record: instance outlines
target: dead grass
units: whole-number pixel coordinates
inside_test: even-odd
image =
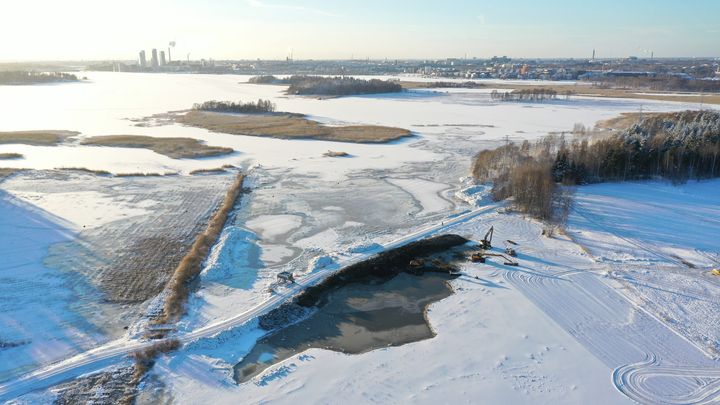
[[[22,169],[8,168],[0,168],[0,180],[4,179],[4,178],[8,177]]]
[[[205,230],[199,234],[192,246],[177,267],[167,287],[168,293],[166,298],[162,316],[155,322],[162,324],[169,323],[178,319],[184,312],[186,302],[189,295],[189,289],[188,284],[201,272],[203,263],[211,248],[215,243],[224,226],[227,219],[242,191],[244,175],[239,173],[234,182],[230,187],[222,203],[210,220]]]
[[[235,169],[236,167],[232,165],[227,164],[220,167],[214,168],[197,169],[189,172],[190,175],[207,174],[215,174],[224,173],[229,169]]]
[[[350,156],[347,152],[337,151],[333,151],[329,150],[322,155],[325,157],[346,157]]]
[[[152,366],[158,355],[176,350],[181,347],[181,342],[176,339],[164,339],[166,340],[159,341],[145,348],[132,353],[132,357],[135,362],[135,369],[133,377],[133,382],[136,383],[140,381],[144,375]]]
[[[620,113],[620,115],[616,117],[609,119],[600,121],[596,123],[596,128],[603,130],[623,130],[628,129],[631,125],[636,123],[640,117],[641,113]],[[651,113],[645,113],[644,116],[649,116],[654,115]]]
[[[216,174],[225,173],[226,171],[224,168],[220,167],[218,168],[198,169],[190,171],[189,174],[191,175],[212,174]]]
[[[364,125],[352,126],[326,126],[297,114],[280,113],[276,114],[228,114],[199,111],[192,111],[177,117],[177,122],[191,126],[203,128],[216,132],[240,135],[260,136],[284,139],[301,139],[306,138],[330,141],[361,143],[383,143],[411,136],[411,132],[405,129],[381,126]]]
[[[0,153],[0,160],[7,160],[20,159],[24,157],[24,155],[19,153]]]
[[[114,177],[158,177],[176,175],[178,174],[176,172],[160,173],[152,172],[148,173],[138,172],[131,172],[129,173],[120,173],[114,174]]]
[[[81,172],[82,173],[98,175],[107,176],[111,175],[112,174],[108,171],[102,170],[95,170],[82,167],[60,167],[54,169],[56,170],[69,171]]]
[[[117,147],[144,148],[152,150],[157,153],[176,159],[187,158],[196,158],[216,156],[228,154],[234,152],[232,148],[212,146],[206,145],[199,140],[191,138],[174,137],[170,138],[130,135],[110,135],[108,136],[98,136],[88,138],[82,141],[83,145]]]
[[[55,146],[64,141],[68,138],[79,134],[79,132],[59,130],[40,130],[36,131],[22,131],[0,132],[0,144],[22,144],[40,146]]]

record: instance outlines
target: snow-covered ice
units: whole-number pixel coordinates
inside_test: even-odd
[[[491,223],[497,224],[498,238],[518,241],[521,266],[515,270],[493,265],[467,265],[452,297],[433,305],[427,317],[438,336],[431,340],[350,356],[314,349],[272,367],[247,385],[231,384],[229,371],[261,334],[252,323],[194,343],[157,364],[154,372],[176,397],[188,402],[299,402],[467,402],[618,403],[628,401],[618,390],[639,401],[647,392],[693,399],[713,390],[711,355],[718,342],[717,283],[707,275],[707,266],[717,262],[718,200],[717,181],[676,187],[654,183],[580,187],[568,231],[572,239],[539,239],[539,225],[517,216],[489,214],[450,230],[479,240]],[[212,145],[233,147],[238,153],[210,159],[171,159],[148,150],[70,145],[52,147],[0,144],[0,152],[21,152],[26,158],[5,162],[4,166],[36,168],[83,167],[120,172],[181,172],[230,164],[246,168],[251,189],[212,250],[179,331],[194,330],[245,311],[266,299],[276,274],[283,269],[305,274],[336,267],[341,258],[380,251],[385,243],[418,228],[487,204],[487,188],[466,182],[471,156],[481,149],[498,145],[507,134],[512,140],[535,139],[549,132],[570,131],[576,122],[590,127],[600,120],[635,111],[672,111],[698,107],[692,103],[576,97],[539,104],[492,102],[488,89],[439,89],[322,100],[285,96],[282,87],[240,84],[246,76],[87,73],[90,82],[59,86],[24,86],[2,89],[0,103],[6,111],[0,130],[61,129],[81,131],[80,137],[113,134],[193,137]],[[74,330],[61,339],[46,334],[65,334],[63,319],[74,315],[63,307],[72,297],[72,289],[62,287],[62,277],[51,273],[41,264],[48,246],[74,236],[71,230],[102,225],[121,216],[140,216],[153,209],[153,202],[130,206],[120,197],[74,191],[53,195],[8,189],[2,183],[2,236],[31,253],[0,269],[28,266],[28,277],[50,292],[34,306],[19,306],[31,298],[21,288],[0,315],[0,322],[12,332],[16,320],[35,312],[52,320],[26,333],[33,343],[0,352],[1,372],[58,359],[71,352],[58,346],[57,357],[47,358],[32,345],[75,343],[74,351],[93,346],[93,329]],[[325,124],[377,124],[410,128],[416,136],[381,146],[305,140],[286,140],[219,134],[179,125],[138,127],[128,120],[185,108],[208,99],[251,100],[269,98],[282,110],[303,113]],[[352,159],[329,159],[321,156],[329,149],[351,153]],[[4,229],[22,232],[23,238],[13,239]],[[681,268],[683,261],[694,263],[695,269]]]
[[[37,365],[59,360],[72,354],[92,348],[103,340],[102,333],[76,313],[72,307],[78,293],[69,287],[76,283],[72,274],[61,273],[44,266],[44,260],[51,245],[70,240],[76,236],[72,227],[67,222],[39,208],[31,207],[0,189],[0,277],[3,281],[0,285],[0,374],[0,381]]]

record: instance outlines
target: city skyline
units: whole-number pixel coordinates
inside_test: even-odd
[[[217,0],[203,2],[162,0],[149,4],[134,0],[119,5],[81,0],[70,0],[61,4],[44,0],[31,4],[16,4],[4,7],[7,22],[0,27],[0,36],[14,39],[1,44],[0,58],[5,61],[61,60],[130,60],[142,49],[166,49],[170,41],[178,41],[172,51],[174,60],[195,59],[283,59],[292,53],[296,59],[359,59],[370,58],[425,59],[473,57],[484,58],[503,55],[518,58],[589,58],[596,49],[597,58],[636,57],[709,57],[720,56],[720,28],[714,20],[720,13],[720,3],[704,0],[687,3],[668,0],[623,2],[608,0],[600,7],[580,9],[581,4],[566,0],[544,4],[523,0],[508,5],[498,1],[456,1],[450,5],[427,1],[401,1],[386,4],[376,0],[338,3],[320,0],[302,2],[249,0],[241,1]],[[32,12],[39,7],[43,13]]]

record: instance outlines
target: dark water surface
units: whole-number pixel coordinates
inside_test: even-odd
[[[300,322],[285,327],[261,339],[246,357],[234,367],[234,378],[239,383],[247,381],[267,368],[309,348],[322,348],[352,354],[360,353],[387,346],[395,346],[430,338],[435,335],[425,318],[425,310],[431,303],[444,299],[453,293],[447,281],[455,277],[445,272],[424,272],[421,276],[402,272],[391,278],[369,277],[363,280],[349,283],[338,288],[326,291],[315,312]]]

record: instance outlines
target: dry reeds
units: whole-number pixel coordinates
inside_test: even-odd
[[[55,146],[72,136],[79,134],[79,132],[59,130],[38,130],[36,131],[22,131],[0,132],[0,144],[23,144],[41,146]]]
[[[7,160],[20,159],[24,157],[24,155],[19,153],[0,153],[0,160]]]
[[[112,174],[108,171],[104,170],[96,170],[90,169],[83,167],[60,167],[55,169],[57,170],[72,171],[85,173],[90,174],[106,176],[108,176]]]
[[[400,128],[370,125],[336,126],[326,126],[298,114],[283,113],[267,114],[248,114],[244,115],[219,113],[195,110],[177,117],[177,122],[190,126],[204,128],[210,131],[238,135],[260,136],[284,139],[313,139],[357,143],[383,143],[388,142],[412,135],[410,131]]]
[[[347,157],[350,155],[346,152],[329,150],[322,155],[325,157]]]
[[[127,173],[120,173],[114,174],[114,177],[159,177],[176,174],[174,172],[168,173],[164,173],[151,172],[147,173],[141,172],[131,172]]]
[[[199,140],[192,138],[168,137],[169,138],[132,135],[111,135],[107,136],[98,136],[88,138],[82,141],[82,145],[137,148],[145,148],[166,156],[177,159],[184,158],[193,158],[218,156],[228,154],[235,152],[232,148],[212,146],[208,146]]]
[[[158,355],[162,353],[167,353],[179,349],[181,346],[181,342],[176,339],[164,339],[166,340],[159,341],[147,347],[132,353],[131,356],[135,362],[135,369],[132,382],[137,383],[152,366]]]
[[[229,189],[222,203],[210,220],[205,230],[199,234],[189,251],[178,265],[167,287],[168,294],[166,298],[162,316],[157,323],[167,323],[180,317],[184,311],[184,306],[189,294],[188,283],[200,274],[204,261],[219,235],[242,190],[244,175],[239,173],[234,182]]]

